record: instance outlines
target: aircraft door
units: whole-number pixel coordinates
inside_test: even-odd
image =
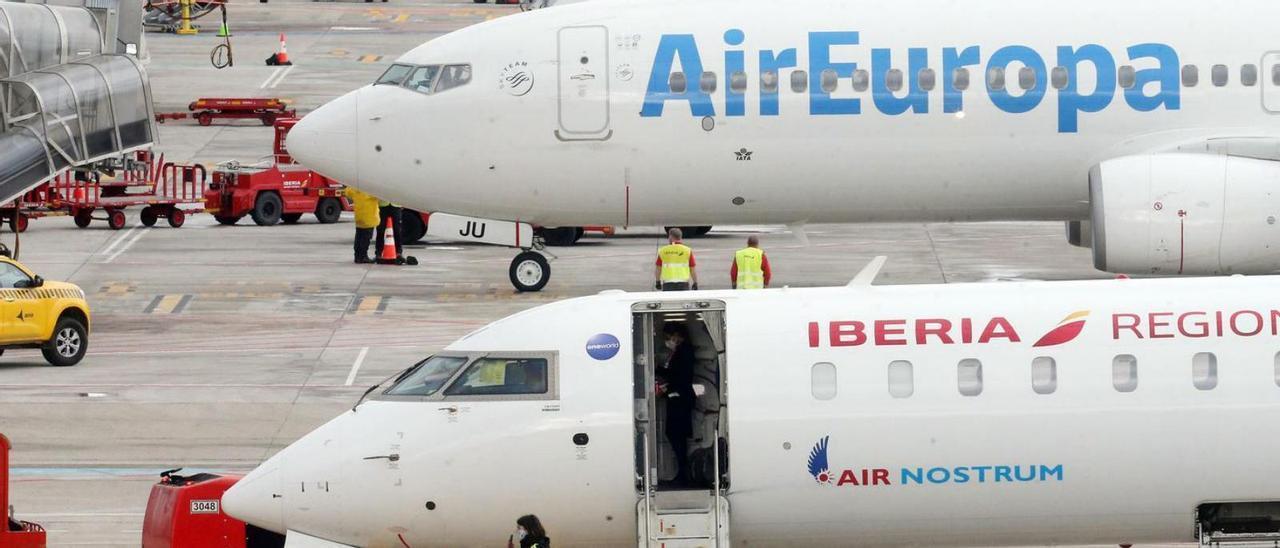
[[[611,136],[610,124],[609,85],[610,76],[608,55],[609,36],[608,29],[603,26],[563,27],[558,34],[558,58],[559,128],[555,134],[561,141],[606,140]]]
[[[1280,113],[1280,52],[1272,52],[1264,55],[1259,77],[1262,81],[1263,105],[1268,112],[1275,113]]]

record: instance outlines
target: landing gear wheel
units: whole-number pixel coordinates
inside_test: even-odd
[[[10,220],[10,227],[13,232],[18,233],[25,233],[29,225],[29,217],[16,212]]]
[[[707,235],[713,228],[712,226],[700,226],[698,227],[693,227],[694,234],[699,237]]]
[[[509,270],[509,278],[514,287],[521,292],[536,292],[542,290],[548,282],[551,274],[549,263],[541,253],[530,251],[526,251],[519,254],[512,260]]]
[[[255,202],[255,206],[251,213],[254,222],[260,226],[269,226],[277,224],[281,220],[282,208],[282,202],[279,196],[273,193],[267,192],[259,195]]]
[[[181,228],[185,222],[185,212],[182,210],[175,207],[169,213],[167,219],[169,226],[173,228]]]
[[[402,231],[403,243],[415,243],[421,240],[426,234],[427,227],[420,213],[414,210],[404,209],[402,213]]]
[[[545,228],[541,229],[541,233],[547,245],[561,247],[573,246],[581,237],[584,231],[581,227],[559,227],[557,228]]]
[[[93,209],[79,209],[74,214],[74,221],[76,226],[80,228],[86,228],[91,224]]]
[[[710,232],[713,228],[712,226],[684,226],[680,227],[664,227],[664,229],[668,231],[672,228],[679,228],[685,238],[695,238],[704,236]]]
[[[317,205],[315,215],[321,224],[331,224],[339,221],[342,211],[341,203],[336,198],[327,198],[321,200]]]
[[[283,214],[281,218],[284,224],[297,224],[300,220],[303,214],[301,213],[291,213],[287,214]]]
[[[61,367],[72,366],[80,362],[86,352],[88,343],[86,329],[82,323],[72,318],[63,318],[56,324],[52,339],[42,347],[42,353],[47,362],[55,366]]]
[[[235,225],[239,221],[241,217],[233,217],[219,216],[215,216],[215,220],[220,224],[230,226]]]
[[[126,218],[124,212],[120,210],[113,210],[108,212],[108,224],[111,229],[118,230],[123,229],[126,223]]]
[[[153,227],[156,223],[158,219],[158,212],[151,206],[145,206],[140,213],[140,220],[144,226]]]

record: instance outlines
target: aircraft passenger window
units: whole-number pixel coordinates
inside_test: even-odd
[[[1216,355],[1212,353],[1202,352],[1194,355],[1192,362],[1193,380],[1195,388],[1204,391],[1215,389],[1218,383],[1218,373]]]
[[[761,87],[763,93],[774,94],[778,92],[779,88],[779,74],[775,71],[766,71],[761,73]]]
[[[792,71],[791,78],[791,88],[794,93],[803,93],[807,91],[808,87],[808,75],[807,71],[800,70]]]
[[[1056,361],[1050,357],[1036,357],[1032,363],[1032,381],[1033,389],[1036,394],[1045,395],[1055,393],[1057,386]]]
[[[471,65],[449,65],[444,67],[434,89],[434,92],[442,92],[451,89],[463,86],[471,81],[472,72]]]
[[[960,393],[964,396],[971,397],[977,396],[981,394],[983,390],[983,382],[982,365],[980,361],[976,359],[964,359],[959,362],[958,367],[958,385]]]
[[[1274,373],[1275,381],[1278,387],[1280,387],[1280,352],[1278,352],[1273,359],[1274,369]]]
[[[496,358],[483,358],[474,362],[445,392],[446,396],[506,395],[545,394],[548,390],[548,365],[546,359]]]
[[[375,85],[394,85],[398,86],[402,84],[406,77],[413,71],[414,67],[410,65],[400,64],[393,64],[376,80]]]
[[[1212,67],[1212,77],[1213,85],[1217,87],[1223,87],[1228,84],[1229,74],[1228,66],[1219,64]]]
[[[403,85],[407,88],[414,91],[425,94],[431,94],[436,78],[440,72],[440,66],[436,65],[432,65],[417,68],[406,78]]]
[[[1038,83],[1038,76],[1034,68],[1024,67],[1019,70],[1019,85],[1024,90],[1030,90],[1036,88]]]
[[[715,93],[717,86],[717,75],[713,72],[703,72],[700,79],[700,90],[704,93]]]
[[[919,71],[918,76],[919,86],[922,91],[932,91],[936,86],[936,74],[934,70],[929,68],[926,68]]]
[[[897,69],[890,69],[886,75],[886,87],[891,91],[897,92],[903,88],[903,74],[901,70]]]
[[[1005,89],[1005,72],[1004,68],[999,67],[995,67],[988,70],[987,75],[987,81],[988,87],[992,90],[999,91]]]
[[[1274,85],[1280,86],[1280,64],[1276,64],[1278,65],[1273,65],[1271,70],[1272,74],[1272,80]]]
[[[1136,69],[1132,66],[1126,65],[1119,68],[1119,85],[1125,89],[1132,89],[1136,84]]]
[[[1194,87],[1198,85],[1199,77],[1198,67],[1195,65],[1185,65],[1182,69],[1181,75],[1183,87]]]
[[[687,80],[685,74],[681,72],[671,73],[669,81],[670,92],[680,94],[687,92]]]
[[[384,392],[385,395],[400,396],[430,396],[436,393],[466,362],[468,358],[455,356],[433,356],[421,362],[402,375],[393,386]]]
[[[858,92],[865,92],[869,87],[869,72],[864,69],[858,69],[852,74],[853,89]]]
[[[812,394],[815,399],[825,401],[834,399],[837,393],[836,377],[837,373],[834,364],[824,362],[814,364],[811,369],[811,390]]]
[[[1116,355],[1113,360],[1113,386],[1117,391],[1126,393],[1136,391],[1138,384],[1137,359],[1131,355]]]
[[[966,91],[970,85],[970,71],[966,68],[958,68],[953,71],[953,87],[959,91]]]
[[[830,93],[835,92],[838,86],[838,75],[836,71],[832,69],[827,69],[822,71],[821,76],[821,88],[826,93]]]
[[[910,398],[914,393],[914,381],[913,366],[911,362],[899,360],[890,363],[888,367],[888,373],[889,391],[891,396],[898,399]]]
[[[1051,72],[1051,84],[1054,89],[1060,90],[1067,87],[1069,78],[1069,71],[1064,67],[1054,67]]]
[[[745,72],[737,71],[730,76],[730,91],[736,94],[741,94],[745,93],[748,83],[748,76]]]
[[[1244,86],[1249,87],[1256,86],[1258,79],[1258,69],[1256,65],[1250,64],[1246,64],[1241,67],[1241,82]]]

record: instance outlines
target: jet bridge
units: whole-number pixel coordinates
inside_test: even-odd
[[[8,2],[0,2],[0,77],[14,77],[28,72],[104,54],[105,34],[100,19],[89,9],[84,8]]]

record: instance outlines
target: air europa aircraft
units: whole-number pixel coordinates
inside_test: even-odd
[[[1221,545],[1280,538],[1280,429],[1280,310],[1265,296],[1280,292],[1280,277],[1233,277],[929,286],[882,286],[672,294],[611,292],[542,306],[492,323],[381,384],[351,409],[273,456],[224,495],[224,510],[238,519],[317,546],[444,547],[501,545],[521,514],[538,514],[557,546],[943,546],[1203,542]],[[668,373],[664,332],[685,331],[694,356],[694,417],[689,453],[690,483],[672,486],[675,456],[665,434],[669,395],[654,388]]]
[[[837,0],[596,0],[496,19],[440,37],[403,55],[377,80],[308,114],[288,137],[292,154],[313,169],[407,206],[454,214],[433,217],[433,235],[525,248],[511,265],[512,282],[522,290],[540,289],[551,271],[537,250],[543,238],[572,239],[580,225],[705,225],[735,223],[1040,220],[1067,221],[1071,243],[1092,247],[1097,268],[1118,272],[1168,274],[1264,273],[1280,269],[1280,196],[1280,48],[1265,25],[1241,25],[1242,17],[1260,21],[1280,19],[1280,3],[1266,0],[1151,0],[1030,3],[995,0],[964,2]]]

